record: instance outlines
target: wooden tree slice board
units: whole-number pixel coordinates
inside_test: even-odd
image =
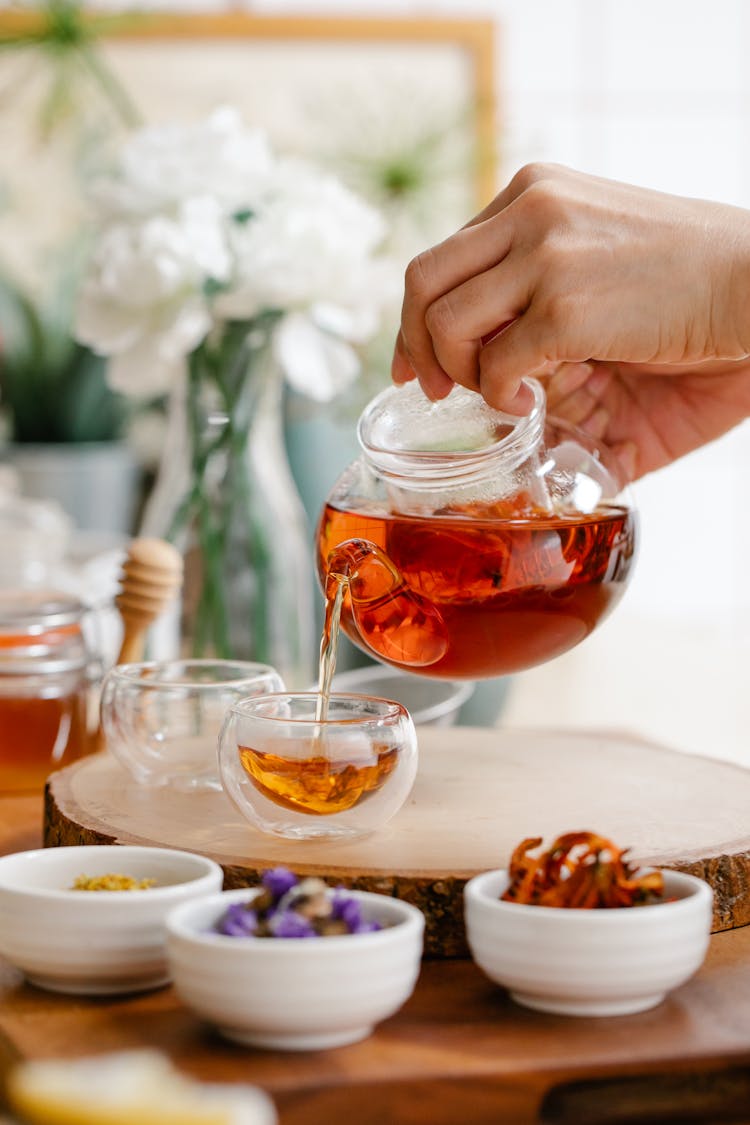
[[[96,754],[53,775],[47,784],[44,835],[46,846],[98,843],[150,844],[187,849],[209,855],[224,867],[227,888],[255,884],[262,870],[281,863],[300,873],[315,873],[349,886],[397,895],[419,906],[427,916],[425,952],[433,957],[466,955],[461,895],[466,879],[481,871],[506,865],[512,848],[524,837],[538,835],[547,843],[562,832],[589,828],[611,838],[641,863],[687,870],[708,880],[715,892],[714,930],[727,929],[750,923],[750,772],[731,764],[671,751],[622,733],[554,732],[422,727],[419,731],[420,764],[417,782],[408,803],[386,828],[368,838],[347,842],[289,841],[267,836],[250,827],[222,792],[182,793],[138,786],[108,753]]]

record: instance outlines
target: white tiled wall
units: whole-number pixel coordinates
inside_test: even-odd
[[[248,0],[247,7],[257,13],[489,16],[496,19],[500,121],[501,179],[528,160],[557,160],[601,174],[684,194],[706,196],[750,207],[750,4],[745,0],[403,0]],[[642,549],[636,576],[622,606],[594,637],[568,656],[516,678],[506,723],[602,725],[635,729],[681,749],[750,762],[750,422],[731,435],[638,485],[634,493],[642,512]],[[222,8],[222,0],[190,0],[189,8]],[[185,9],[187,0],[159,0],[158,7]]]

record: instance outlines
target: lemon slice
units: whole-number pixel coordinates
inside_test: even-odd
[[[202,1083],[185,1076],[175,1069],[167,1058],[156,1051],[138,1050],[71,1060],[41,1060],[21,1063],[9,1074],[7,1094],[11,1109],[31,1125],[135,1125],[226,1125],[275,1125],[277,1118],[272,1102],[264,1092],[253,1086]]]

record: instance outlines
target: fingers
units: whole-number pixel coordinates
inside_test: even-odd
[[[580,363],[562,363],[546,382],[547,405],[549,413],[559,417],[583,430],[596,441],[603,441],[608,444],[620,471],[621,483],[628,484],[642,474],[641,453],[638,445],[632,440],[611,442],[612,424],[616,414],[611,395],[616,379],[614,371],[593,362]]]
[[[524,341],[518,339],[529,323],[521,318],[531,298],[532,283],[523,267],[523,248],[516,262],[509,261],[514,241],[523,244],[522,232],[532,188],[538,210],[540,180],[552,181],[572,175],[567,169],[544,165],[530,165],[521,169],[502,192],[470,223],[441,244],[417,256],[407,267],[401,325],[392,366],[392,380],[400,384],[416,377],[430,399],[446,396],[453,381],[491,396],[494,404],[519,408],[530,400],[527,392],[519,390],[523,376],[547,369],[549,357],[531,336]],[[515,321],[513,333],[497,329]],[[511,365],[506,372],[499,360],[504,356]]]
[[[547,406],[550,412],[554,413],[558,407],[563,405],[568,397],[573,394],[586,384],[595,370],[593,363],[583,362],[585,363],[563,363],[553,372],[546,384],[546,392]]]
[[[422,369],[419,373],[419,381],[426,396],[434,401],[438,400],[447,396],[454,385],[454,381],[436,365],[428,369]],[[396,343],[392,363],[392,379],[395,384],[400,385],[417,378],[417,372],[406,349],[402,332],[399,332]]]
[[[431,339],[435,356],[443,371],[454,381],[470,389],[479,390],[479,350],[492,341],[524,311],[529,299],[528,287],[522,270],[509,254],[501,264],[471,279],[440,297],[427,308],[425,315],[425,324]]]
[[[573,425],[583,427],[595,437],[603,437],[603,432],[595,431],[589,427],[596,412],[600,412],[606,400],[606,392],[612,379],[611,373],[605,369],[595,369],[592,364],[567,364],[564,369],[550,379],[547,394],[547,402],[550,413],[558,414]],[[567,389],[561,392],[561,386]]]
[[[441,397],[448,377],[452,379],[452,371],[446,371],[436,351],[427,318],[428,312],[436,302],[474,277],[490,269],[506,256],[512,239],[512,225],[501,215],[487,223],[461,230],[443,243],[417,256],[407,267],[401,326],[392,373],[394,380],[404,382],[410,368],[414,371],[428,397]],[[476,343],[471,356],[465,356],[462,344],[469,341],[459,341],[463,368],[472,357],[476,363]],[[449,314],[449,307],[443,304],[436,315]],[[499,322],[490,315],[488,328],[493,327]]]
[[[489,204],[467,223],[466,227],[474,226],[497,214],[508,206],[531,186],[544,180],[556,180],[575,174],[569,169],[557,164],[532,163],[521,167],[505,187],[491,200]]]
[[[520,316],[487,343],[479,352],[479,389],[490,406],[514,414],[526,414],[533,404],[533,396],[529,388],[521,385],[525,378],[547,374],[560,363],[555,348],[555,341],[537,315],[530,311]]]
[[[628,484],[637,479],[642,473],[640,465],[640,449],[632,440],[612,446],[612,450],[623,476],[624,483]]]
[[[416,373],[412,367],[407,357],[403,341],[402,333],[399,331],[396,341],[392,363],[392,381],[399,386],[416,378]]]

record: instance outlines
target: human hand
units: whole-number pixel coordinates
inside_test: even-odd
[[[677,197],[592,177],[556,166],[528,166],[468,226],[413,261],[407,271],[402,323],[393,363],[395,382],[417,377],[430,398],[444,397],[455,381],[480,392],[492,406],[522,414],[530,405],[525,376],[548,375],[551,407],[618,447],[631,475],[649,471],[727,430],[748,414],[748,364],[740,362],[750,355],[750,213],[726,205]],[[715,359],[732,362],[705,366]]]
[[[580,428],[611,449],[618,461],[625,481],[632,481],[667,464],[722,435],[750,415],[750,362],[702,363],[693,367],[603,363],[563,364],[550,376],[542,380],[546,385],[548,412]]]

